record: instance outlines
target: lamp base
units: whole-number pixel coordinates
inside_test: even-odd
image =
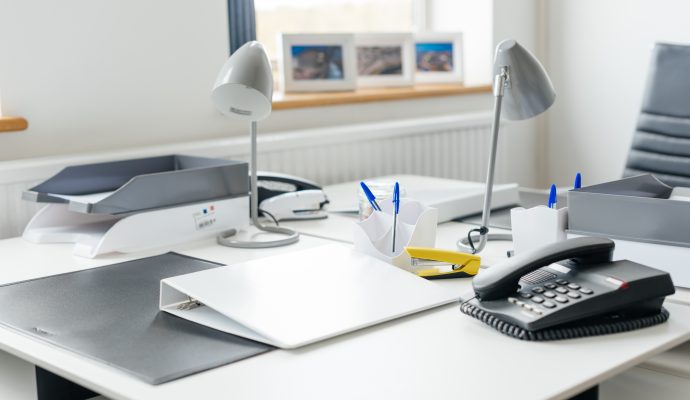
[[[217,237],[217,243],[224,246],[236,248],[246,248],[251,249],[280,247],[298,242],[299,238],[299,233],[291,229],[283,227],[265,226],[258,227],[250,227],[247,229],[238,230],[234,229],[224,232]]]
[[[506,233],[501,233],[497,234],[486,234],[486,241],[512,241],[512,234]],[[462,251],[466,251],[471,248],[470,246],[468,237],[463,237],[456,242],[456,246]],[[478,242],[478,238],[473,240],[474,242]]]

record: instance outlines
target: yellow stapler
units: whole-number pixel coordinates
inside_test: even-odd
[[[415,273],[419,276],[428,279],[437,279],[454,278],[474,276],[478,273],[480,266],[480,257],[476,255],[461,252],[431,248],[417,247],[405,247],[405,251],[409,254],[412,259],[412,265],[415,269]]]

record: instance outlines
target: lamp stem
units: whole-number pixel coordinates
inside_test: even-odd
[[[262,225],[258,218],[259,207],[258,198],[257,156],[257,125],[256,121],[251,121],[250,130],[250,215],[252,223],[258,230],[266,232],[284,235],[284,238],[267,241],[241,241],[232,238],[238,231],[234,229],[218,236],[217,240],[219,244],[230,247],[243,248],[268,248],[282,246],[295,243],[299,240],[299,233],[289,228],[278,226],[266,226]]]
[[[483,205],[482,218],[480,230],[480,240],[477,246],[475,246],[475,253],[482,251],[485,246],[487,241],[488,227],[491,209],[491,205],[493,190],[497,149],[498,137],[500,122],[500,118],[502,102],[502,96],[495,96],[494,103],[494,112],[492,126],[491,150],[489,160],[487,175],[484,201]]]
[[[257,166],[257,121],[251,121],[250,124],[250,198],[250,214],[252,223],[261,230],[262,226],[258,219],[258,189]]]
[[[491,209],[491,205],[493,190],[498,139],[500,124],[501,109],[504,89],[509,78],[507,67],[503,67],[500,73],[495,76],[494,85],[494,107],[492,125],[491,150],[489,158],[481,224],[480,228],[472,230],[468,236],[458,241],[458,247],[462,250],[471,252],[474,254],[481,252],[485,246],[488,239],[489,228],[488,227]],[[475,231],[479,231],[479,242],[475,245],[473,239],[469,236]],[[503,240],[504,235],[500,235],[499,240]]]

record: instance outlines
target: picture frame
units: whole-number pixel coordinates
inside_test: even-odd
[[[427,83],[462,83],[464,78],[463,35],[461,32],[442,33],[437,32],[417,33],[414,38],[415,76],[416,82]]]
[[[409,33],[374,33],[370,34],[355,34],[354,38],[357,63],[357,87],[389,87],[410,86],[414,85],[415,72],[414,43],[413,35]]]
[[[278,58],[280,75],[283,81],[283,91],[290,92],[350,91],[356,89],[356,64],[353,34],[279,34],[279,46],[282,56]]]

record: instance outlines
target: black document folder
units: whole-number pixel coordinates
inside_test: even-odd
[[[167,254],[101,267],[0,286],[0,323],[35,338],[99,361],[132,374],[151,384],[159,384],[269,351],[273,347],[212,329],[159,311],[159,288],[161,279],[217,267],[219,264],[173,253]]]

